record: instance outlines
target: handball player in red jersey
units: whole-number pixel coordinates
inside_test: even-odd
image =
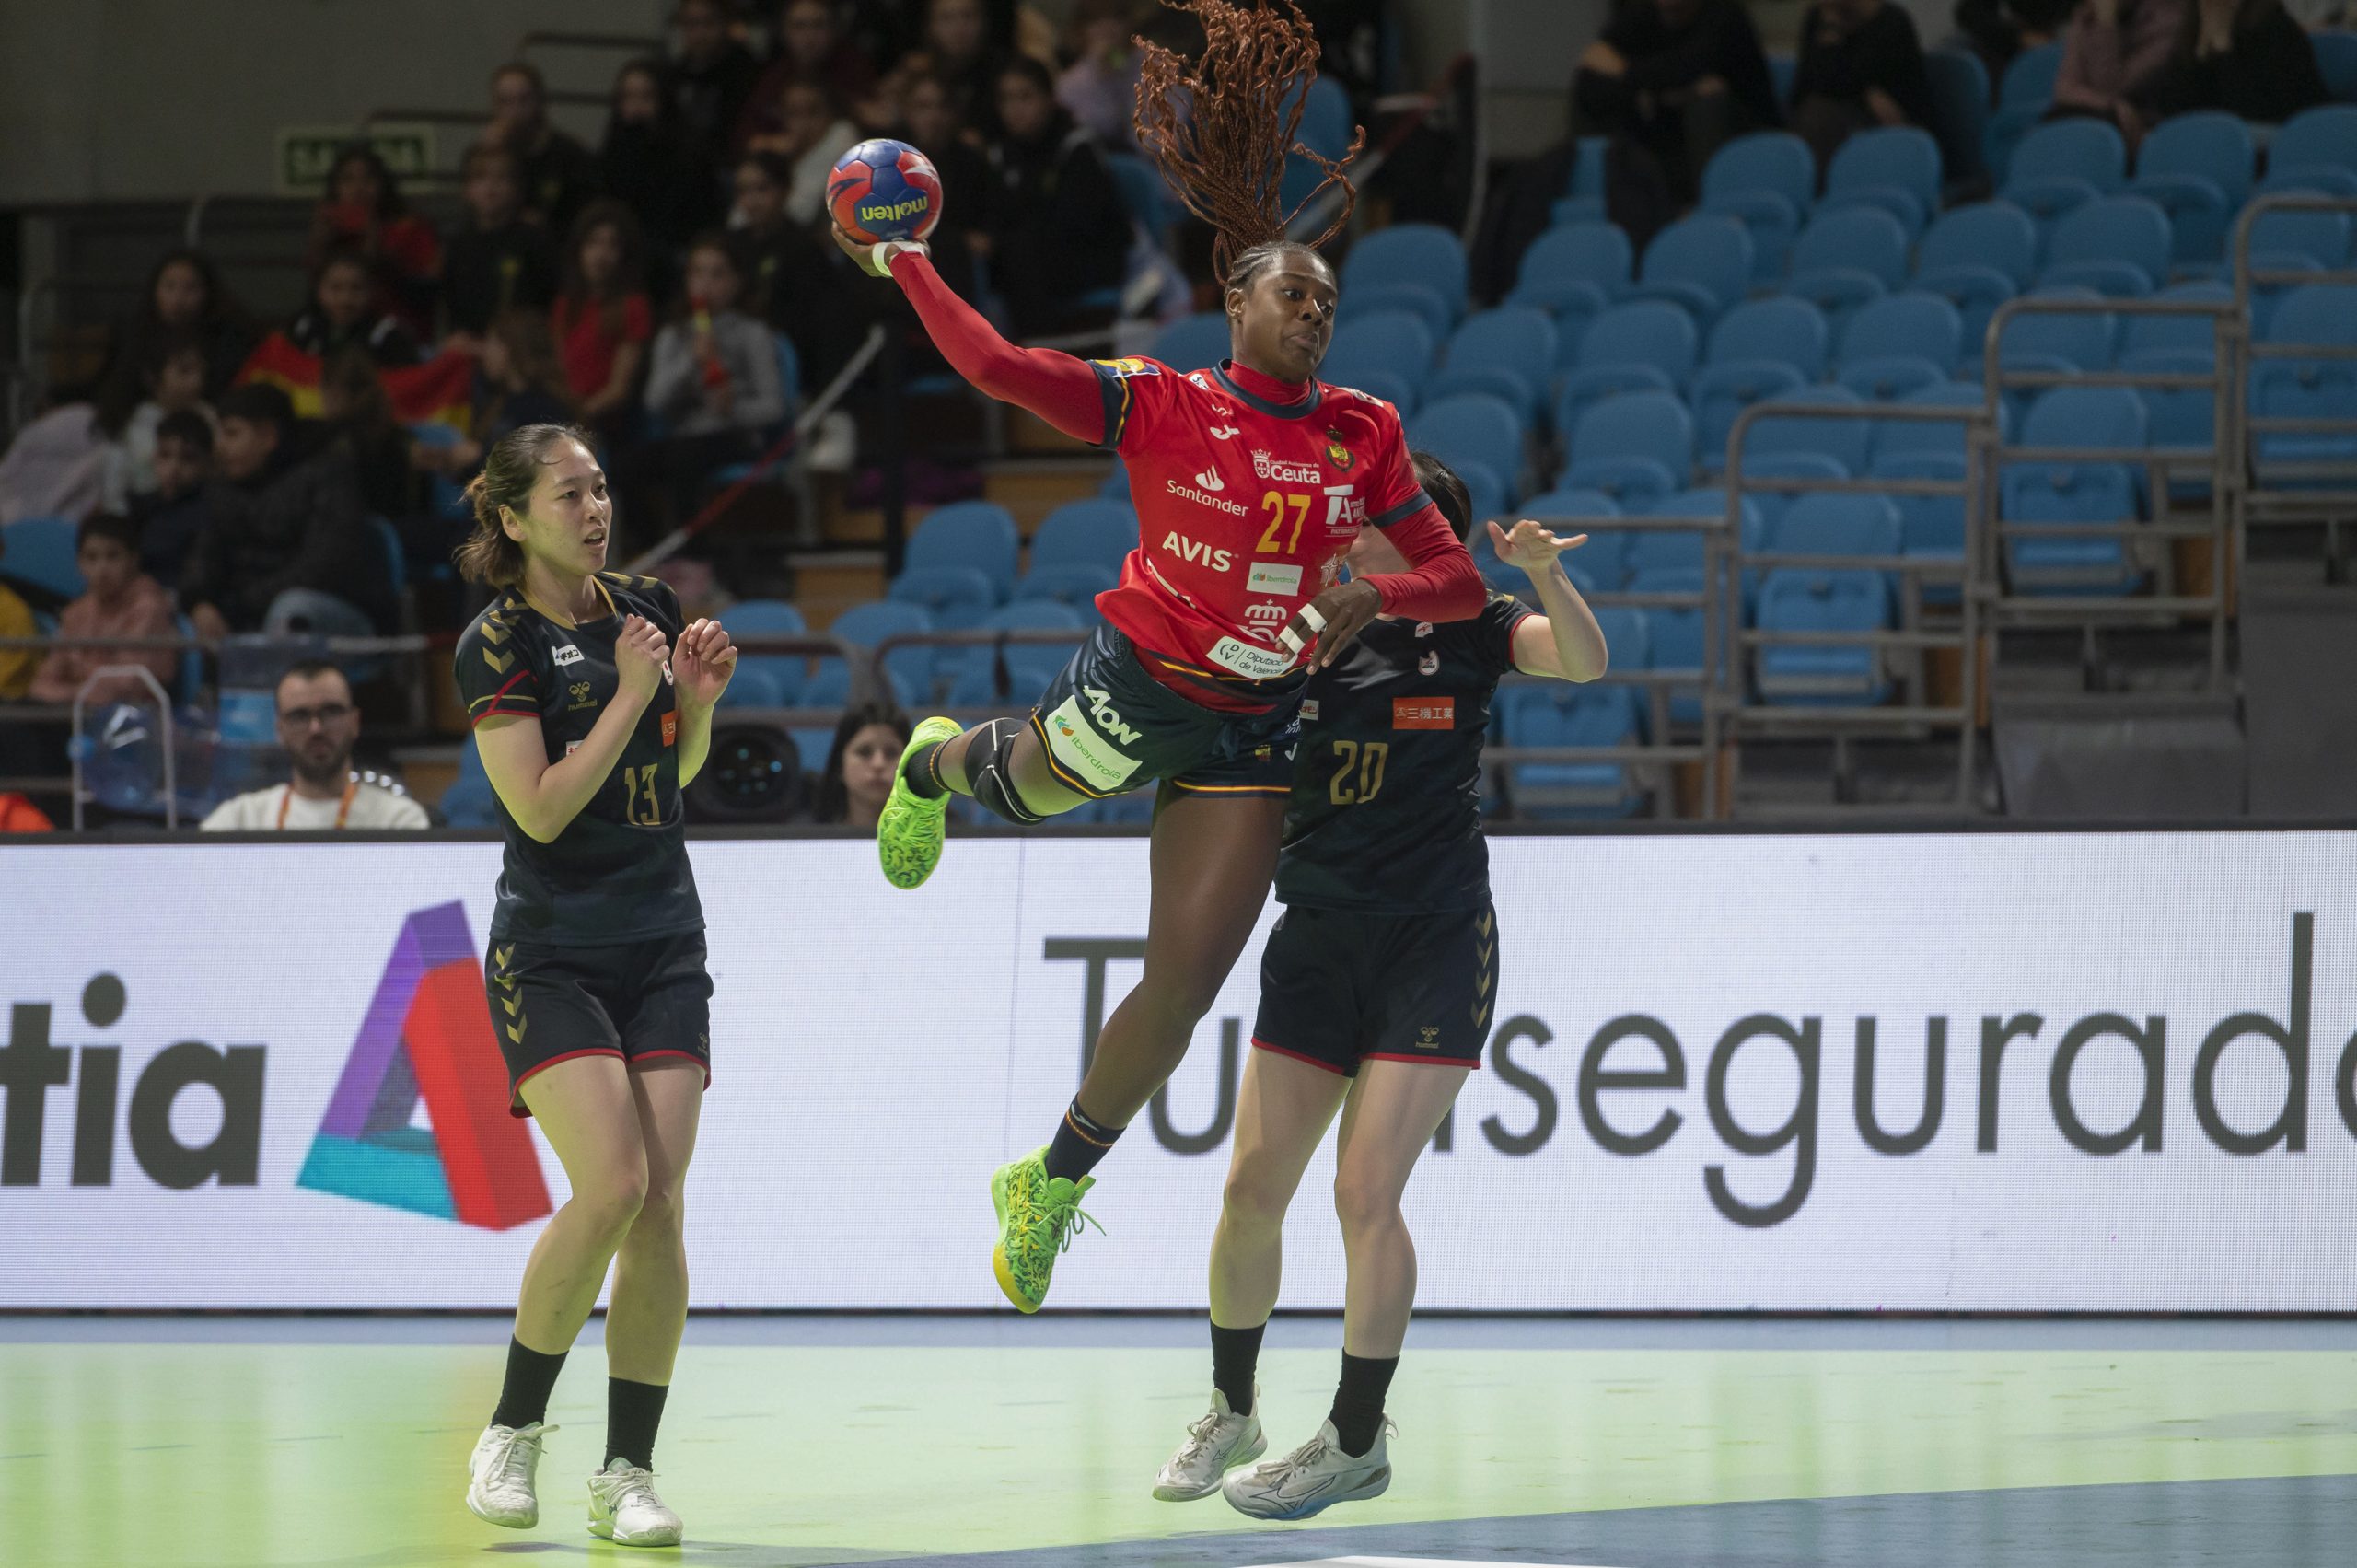
[[[1318,48],[1300,13],[1224,0],[1172,0],[1202,22],[1208,46],[1191,72],[1169,52],[1147,46],[1139,96],[1139,138],[1193,210],[1214,226],[1233,357],[1201,371],[1140,359],[1092,361],[1009,344],[942,284],[920,242],[839,243],[865,267],[899,284],[948,363],[976,387],[1125,460],[1142,533],[1118,587],[1098,597],[1101,626],[1025,719],[1001,718],[970,731],[936,716],[916,728],[877,830],[883,869],[896,887],[916,888],[938,864],[947,795],[968,795],[1000,819],[1023,825],[1159,780],[1151,851],[1152,893],[1143,980],[1107,1020],[1082,1083],[1049,1144],[998,1169],[991,1185],[1002,1231],[993,1261],[1001,1290],[1025,1313],[1043,1304],[1056,1258],[1078,1231],[1092,1169],[1178,1064],[1256,923],[1271,885],[1292,772],[1299,696],[1312,667],[1331,663],[1379,613],[1442,623],[1480,612],[1486,591],[1465,547],[1417,483],[1393,406],[1317,379],[1339,302],[1334,273],[1314,246],[1285,241],[1275,192],[1293,120],[1284,104],[1315,74]],[[1364,525],[1380,529],[1406,568],[1341,581],[1343,556]],[[1329,161],[1324,184],[1348,181]]]

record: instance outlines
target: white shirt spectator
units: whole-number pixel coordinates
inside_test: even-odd
[[[343,797],[314,797],[295,793],[291,784],[284,784],[233,797],[218,806],[202,823],[203,831],[245,831],[361,830],[424,830],[430,826],[426,812],[416,800],[381,785],[354,778]]]

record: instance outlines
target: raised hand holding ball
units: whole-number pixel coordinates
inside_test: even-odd
[[[851,241],[865,246],[892,241],[924,241],[938,222],[944,198],[938,173],[923,154],[903,142],[884,138],[863,142],[851,148],[835,165],[828,184],[825,203],[833,226]]]

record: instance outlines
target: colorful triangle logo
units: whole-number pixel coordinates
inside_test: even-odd
[[[511,1116],[505,1070],[493,1031],[481,968],[460,902],[453,901],[412,912],[405,921],[296,1184],[304,1188],[493,1230],[506,1229],[550,1214],[552,1205],[538,1156],[523,1121]],[[421,1098],[433,1125],[429,1132],[410,1125]]]

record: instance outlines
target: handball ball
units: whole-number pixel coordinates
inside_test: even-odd
[[[943,197],[939,177],[932,163],[916,148],[894,139],[875,139],[857,144],[835,164],[827,187],[827,205],[833,221],[857,244],[925,239],[938,222]]]

